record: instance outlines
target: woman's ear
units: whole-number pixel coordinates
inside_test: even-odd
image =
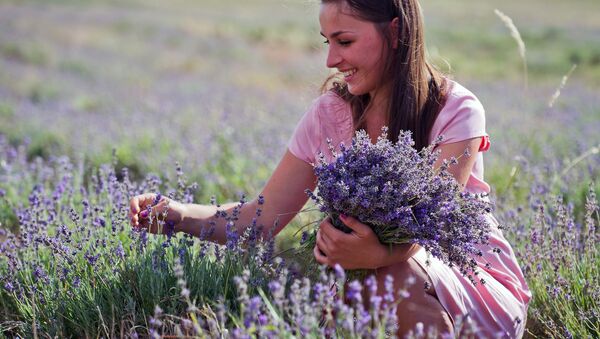
[[[393,49],[397,49],[398,48],[399,40],[399,33],[400,35],[399,29],[400,21],[398,17],[395,17],[390,23],[390,28],[392,41],[392,45]]]

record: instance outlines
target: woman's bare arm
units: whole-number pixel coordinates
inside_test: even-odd
[[[314,189],[316,180],[312,166],[296,157],[287,150],[283,157],[260,194],[264,199],[264,203],[259,206],[258,197],[242,205],[235,223],[238,228],[249,225],[256,216],[257,207],[262,211],[258,223],[264,226],[262,236],[275,235],[297,214],[307,201],[306,189]],[[229,216],[240,203],[228,203],[219,207],[208,205],[189,204],[183,205],[182,220],[175,226],[175,230],[180,231],[196,236],[200,236],[203,227],[210,227],[211,222],[216,226],[209,240],[224,244],[226,240],[226,221],[222,218],[215,218],[217,210],[224,210]]]

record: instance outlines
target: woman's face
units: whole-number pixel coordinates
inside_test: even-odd
[[[384,62],[382,58],[384,54],[384,42],[383,38],[373,23],[361,20],[352,14],[350,9],[345,2],[334,2],[321,4],[319,19],[321,28],[321,34],[325,37],[329,49],[326,63],[328,68],[336,68],[343,73],[350,93],[356,95],[360,95],[368,93],[372,94],[382,85]]]

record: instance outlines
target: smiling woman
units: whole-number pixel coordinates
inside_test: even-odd
[[[328,32],[335,43],[330,45],[327,61],[327,67],[336,68],[344,75],[343,85],[337,88],[338,95],[349,99],[357,129],[368,129],[367,119],[379,120],[378,124],[389,125],[391,140],[395,141],[401,129],[412,131],[418,150],[429,144],[429,134],[436,117],[444,102],[443,87],[445,82],[441,74],[427,62],[425,57],[423,25],[419,5],[415,2],[409,2],[395,9],[386,2],[378,6],[365,5],[358,1],[341,2],[332,0],[325,0],[321,8],[320,23],[324,31],[338,26],[338,30]],[[376,124],[372,124],[368,130],[374,134],[378,132]],[[334,75],[327,84],[336,85]],[[346,9],[339,10],[340,4]],[[335,10],[340,13],[327,13]],[[367,114],[370,110],[377,113]]]
[[[273,229],[261,230],[266,238],[278,233],[307,202],[306,189],[314,190],[316,178],[312,167],[321,151],[327,151],[328,140],[334,145],[348,144],[357,130],[364,129],[372,140],[379,138],[383,126],[389,126],[389,139],[396,142],[401,131],[411,131],[415,140],[415,147],[418,151],[440,137],[444,139],[437,147],[440,155],[435,166],[441,166],[445,159],[459,158],[449,171],[467,192],[488,194],[490,189],[483,176],[483,152],[489,148],[483,107],[472,93],[457,83],[444,77],[426,62],[421,12],[418,0],[323,0],[319,16],[321,33],[329,47],[326,65],[339,71],[337,76],[326,80],[323,95],[316,99],[297,126],[285,154],[258,198],[241,206],[236,203],[226,204],[220,207],[181,203],[152,194],[139,195],[131,199],[130,213],[132,226],[160,230],[147,215],[163,216],[175,230],[198,236],[203,235],[203,225],[215,227],[210,240],[225,244],[229,225],[219,216],[234,209],[238,219],[237,225],[251,225],[258,207],[262,210],[261,218],[265,225],[275,225]],[[479,267],[481,284],[474,284],[457,269],[433,258],[429,259],[419,245],[411,243],[396,246],[392,250],[381,244],[371,228],[360,222],[361,215],[343,217],[342,221],[353,231],[349,234],[336,230],[328,218],[321,223],[313,255],[319,263],[334,267],[337,263],[346,269],[374,269],[379,286],[384,286],[388,275],[392,276],[398,289],[407,278],[414,277],[417,282],[410,291],[410,298],[402,299],[398,307],[398,333],[401,337],[420,323],[441,333],[460,335],[460,322],[471,321],[478,325],[480,337],[519,337],[523,335],[530,293],[510,246],[499,229],[496,219],[488,213],[481,218],[490,225],[489,244],[481,246],[481,257],[474,259]],[[472,156],[460,157],[467,149]]]

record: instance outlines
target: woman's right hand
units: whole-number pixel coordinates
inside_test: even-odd
[[[153,233],[160,233],[164,234],[177,229],[178,224],[180,224],[184,217],[185,205],[167,197],[152,193],[145,193],[131,198],[129,216],[131,225],[136,228],[144,228]]]

